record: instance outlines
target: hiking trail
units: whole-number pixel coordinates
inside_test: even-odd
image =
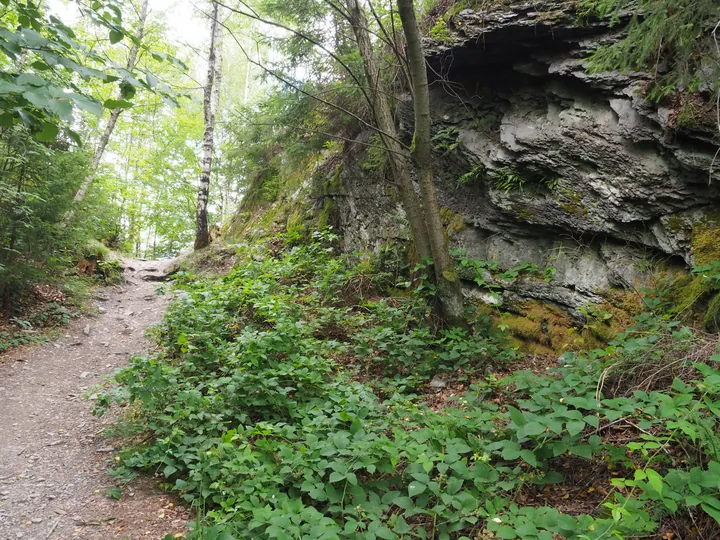
[[[107,497],[106,490],[117,485],[108,472],[116,450],[104,430],[114,422],[112,413],[98,419],[91,414],[91,402],[84,398],[103,376],[126,364],[130,355],[141,353],[152,345],[143,335],[148,326],[161,320],[169,298],[156,293],[157,284],[168,265],[167,261],[142,261],[126,259],[122,261],[126,279],[123,285],[96,289],[91,305],[97,306],[97,315],[76,319],[63,329],[60,339],[43,344],[16,349],[0,355],[0,540],[114,539],[160,538],[185,531],[188,513],[172,496],[156,487],[151,477],[137,477],[128,484],[119,500]]]

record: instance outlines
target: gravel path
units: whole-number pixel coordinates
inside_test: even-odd
[[[158,262],[124,261],[127,282],[124,286],[98,289],[94,302],[99,310],[98,316],[72,321],[57,341],[0,354],[0,540],[97,539],[161,539],[168,534],[178,534],[185,530],[188,513],[174,498],[155,487],[153,479],[146,477],[133,480],[119,501],[105,496],[106,489],[115,484],[106,471],[113,457],[112,442],[102,435],[104,428],[113,421],[112,416],[100,419],[91,416],[89,403],[84,397],[90,388],[102,380],[101,376],[125,364],[130,354],[140,353],[150,345],[143,335],[148,326],[161,320],[168,298],[155,294],[156,284],[145,279],[164,271]]]

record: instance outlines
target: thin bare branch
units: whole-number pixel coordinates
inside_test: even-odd
[[[328,55],[339,64],[340,64],[353,80],[357,84],[371,108],[373,107],[373,102],[363,88],[362,84],[359,79],[352,70],[339,56],[309,35],[278,22],[269,20],[261,17],[242,0],[237,1],[250,10],[250,13],[230,7],[218,1],[218,4],[233,12],[272,26],[285,30],[303,39],[317,47]]]
[[[224,27],[235,42],[248,62],[258,67],[264,72],[286,85],[306,96],[352,117],[364,126],[393,140],[403,148],[409,150],[409,147],[399,139],[368,122],[356,114],[341,106],[331,102],[301,88],[301,87],[275,71],[269,68],[260,62],[253,59],[242,44],[233,30],[225,24],[221,22],[220,24]]]
[[[407,154],[403,152],[395,152],[382,145],[378,145],[364,142],[323,131],[303,127],[294,125],[287,125],[283,127],[286,127],[290,129],[327,136],[335,139],[370,148],[373,148],[397,154],[406,157]],[[249,122],[246,124],[254,126],[273,127],[276,125],[269,123],[259,123]]]

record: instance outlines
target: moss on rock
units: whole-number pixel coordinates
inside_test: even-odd
[[[712,299],[710,301],[704,319],[704,325],[706,330],[713,333],[720,332],[720,292],[716,292]]]
[[[681,275],[675,282],[672,287],[671,298],[673,308],[671,313],[682,316],[690,314],[694,309],[699,304],[705,299],[712,289],[708,281],[701,276]]]
[[[570,351],[585,350],[602,347],[633,323],[633,317],[643,311],[643,302],[635,292],[612,288],[605,292],[606,302],[588,307],[586,324],[580,328],[568,312],[556,304],[535,300],[527,300],[513,308],[513,312],[500,314],[496,311],[495,322],[506,329],[512,337],[515,345],[527,353],[536,354],[557,355]]]
[[[497,320],[498,324],[503,325],[512,336],[516,344],[520,349],[532,354],[541,354],[554,355],[569,351],[590,348],[598,345],[597,340],[576,328],[573,319],[566,311],[555,305],[535,300],[528,300],[516,308],[517,313],[505,313]]]
[[[530,209],[519,206],[513,208],[516,215],[520,218],[527,221],[532,219],[536,216]]]
[[[465,227],[462,215],[456,213],[448,207],[440,207],[440,215],[443,225],[447,228],[447,233],[451,236],[461,231]]]
[[[321,188],[323,203],[322,208],[318,216],[317,223],[317,228],[320,230],[329,226],[336,226],[339,219],[337,207],[333,198],[341,194],[342,186],[343,163],[341,160],[335,167],[332,174],[327,177]]]
[[[694,224],[691,236],[691,244],[696,264],[702,266],[709,265],[716,261],[720,261],[720,217],[716,216],[708,216]]]
[[[667,223],[667,227],[670,232],[677,234],[687,230],[689,228],[689,224],[686,219],[682,217],[677,215],[673,215],[668,219]]]

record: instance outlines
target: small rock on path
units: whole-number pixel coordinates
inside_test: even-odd
[[[131,539],[161,539],[167,534],[184,532],[189,514],[173,497],[157,488],[151,478],[139,477],[130,483],[119,500],[106,497],[106,490],[115,485],[107,471],[114,452],[102,434],[103,428],[113,422],[112,415],[99,419],[91,415],[89,402],[82,398],[90,388],[102,380],[96,374],[107,373],[126,364],[130,352],[140,353],[150,345],[142,335],[148,326],[161,320],[168,297],[155,295],[155,285],[141,278],[148,272],[157,272],[157,262],[125,261],[126,277],[139,277],[125,286],[105,289],[95,295],[95,304],[104,306],[97,317],[75,320],[63,331],[64,337],[54,342],[10,351],[0,356],[0,540]]]

